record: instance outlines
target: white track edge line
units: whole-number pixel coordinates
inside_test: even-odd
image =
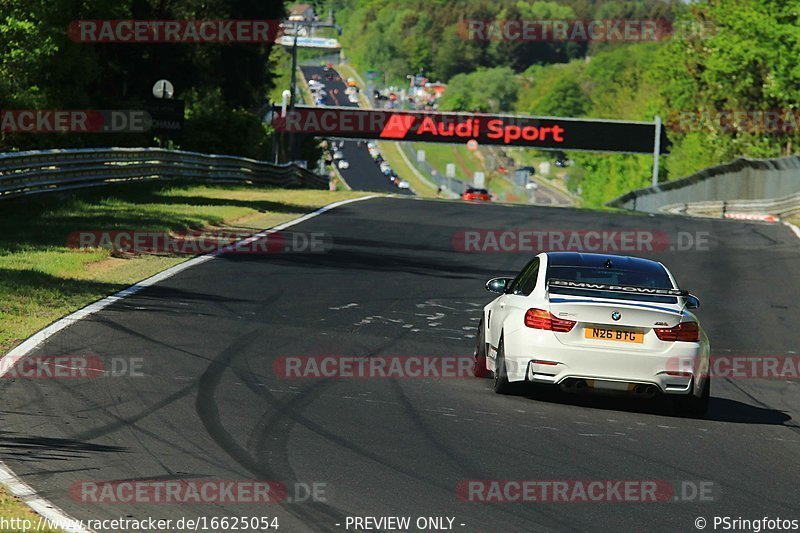
[[[799,239],[800,237],[800,228],[796,225],[792,223],[787,221],[783,221],[783,224],[790,228],[795,234]]]
[[[28,338],[0,359],[0,377],[9,371],[21,359],[56,333],[126,297],[134,294],[147,287],[171,277],[186,269],[206,262],[232,249],[227,247],[222,250],[195,257],[158,273],[112,295],[97,301],[56,321]],[[4,462],[0,460],[0,483],[40,515],[49,520],[55,525],[63,526],[73,524],[69,527],[61,527],[67,533],[92,533],[92,531],[83,527],[82,521],[73,518],[41,496],[10,469]],[[363,197],[331,203],[304,215],[255,234],[231,246],[237,247],[303,222],[342,205],[379,197],[379,195],[369,195]]]

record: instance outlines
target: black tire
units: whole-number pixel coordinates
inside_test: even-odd
[[[512,393],[512,386],[508,379],[505,363],[503,341],[501,337],[497,353],[496,368],[494,375],[494,391],[498,394],[502,394],[504,395]]]
[[[710,385],[711,379],[709,375],[705,381],[700,397],[696,397],[693,393],[685,397],[679,399],[678,407],[681,412],[691,417],[698,418],[703,418],[707,414],[710,401]]]
[[[484,320],[482,316],[478,328],[478,332],[476,336],[476,347],[474,356],[473,375],[478,378],[485,378],[489,376],[491,372],[487,369],[486,358],[486,350],[485,335]]]

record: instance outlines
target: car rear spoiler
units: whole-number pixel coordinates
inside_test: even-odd
[[[648,296],[685,297],[689,295],[689,291],[677,289],[668,289],[622,285],[617,285],[556,279],[549,279],[547,286],[550,293],[565,294],[576,294],[576,291],[605,292],[625,294],[636,296]]]

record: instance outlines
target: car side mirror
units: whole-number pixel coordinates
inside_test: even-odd
[[[700,299],[695,296],[691,294],[687,296],[686,301],[686,308],[689,309],[696,309],[700,308]]]
[[[511,282],[513,278],[506,278],[500,277],[491,279],[487,282],[485,286],[488,291],[503,294],[506,289]]]

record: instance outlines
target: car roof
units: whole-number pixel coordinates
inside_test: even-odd
[[[561,266],[590,267],[596,267],[600,268],[605,267],[606,263],[610,260],[614,268],[620,268],[627,270],[656,273],[662,274],[666,268],[659,262],[647,259],[635,257],[607,254],[590,253],[568,252],[547,252],[548,265]]]

